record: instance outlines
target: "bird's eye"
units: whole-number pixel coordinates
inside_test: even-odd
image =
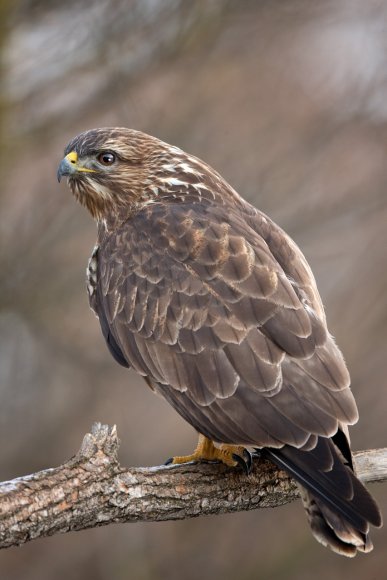
[[[102,165],[109,166],[115,163],[116,159],[116,157],[113,153],[109,152],[101,152],[97,157],[98,162],[102,164]]]

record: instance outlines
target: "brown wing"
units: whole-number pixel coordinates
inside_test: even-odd
[[[316,444],[316,434],[331,436],[337,431],[338,422],[351,423],[357,419],[356,407],[349,389],[349,377],[340,352],[327,332],[324,315],[313,277],[300,251],[279,228],[257,211],[245,216],[240,210],[218,205],[156,204],[142,210],[100,244],[98,259],[98,279],[95,309],[124,360],[141,374],[199,431],[217,441],[268,446]]]

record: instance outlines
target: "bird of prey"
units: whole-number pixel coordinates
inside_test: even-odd
[[[109,350],[118,363],[136,370],[153,390],[162,395],[199,434],[198,446],[192,455],[172,458],[174,463],[196,460],[219,460],[232,467],[244,461],[249,467],[249,449],[260,449],[263,455],[288,472],[298,483],[312,532],[318,541],[345,557],[372,550],[368,525],[381,526],[381,515],[376,503],[354,473],[347,426],[356,422],[359,416],[350,387],[350,379],[343,357],[327,328],[325,314],[311,269],[296,243],[268,217],[244,200],[214,169],[201,160],[148,134],[125,128],[99,128],[79,134],[68,145],[58,170],[58,179],[65,175],[73,194],[97,221],[98,239],[87,268],[87,285],[91,307],[97,316]]]

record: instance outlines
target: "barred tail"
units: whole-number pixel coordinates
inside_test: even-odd
[[[280,449],[267,448],[262,451],[265,456],[290,474],[299,484],[302,499],[313,534],[318,541],[339,554],[352,557],[359,551],[368,552],[372,550],[372,543],[369,538],[369,524],[379,527],[383,524],[380,512],[375,501],[353,472],[351,458],[346,461],[344,456],[348,457],[346,448],[343,456],[331,439],[319,437],[316,446],[310,450],[298,449],[287,445]]]

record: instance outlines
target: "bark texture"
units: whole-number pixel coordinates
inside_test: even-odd
[[[95,423],[90,433],[85,436],[78,454],[60,467],[45,470],[0,484],[0,548],[19,545],[36,538],[119,522],[152,521],[183,519],[205,515],[279,506],[298,498],[296,484],[282,471],[269,462],[255,459],[252,473],[248,476],[239,470],[228,468],[219,464],[187,464],[179,466],[162,466],[146,468],[123,468],[117,459],[119,443],[115,427]],[[387,480],[387,448],[354,453],[358,476],[366,483]]]

